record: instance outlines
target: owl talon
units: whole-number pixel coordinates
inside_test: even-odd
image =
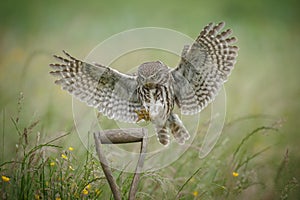
[[[138,116],[138,118],[136,122],[138,122],[142,120],[149,121],[150,121],[150,117],[149,113],[146,109],[143,109],[139,110],[135,110],[135,114],[136,112]]]

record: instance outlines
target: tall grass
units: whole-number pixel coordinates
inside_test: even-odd
[[[36,136],[37,138],[34,145],[30,144],[27,139],[28,135],[27,134],[31,132],[37,124],[37,122],[32,124],[22,132],[20,132],[20,139],[17,145],[15,158],[10,161],[2,163],[0,166],[2,177],[6,177],[10,179],[5,181],[2,178],[1,187],[1,197],[4,199],[70,199],[91,198],[96,199],[101,196],[101,186],[105,184],[103,180],[103,175],[98,163],[92,155],[87,150],[86,154],[86,158],[83,160],[79,158],[73,153],[74,147],[64,148],[55,144],[56,141],[64,139],[69,133],[60,136],[48,142],[40,144],[39,141],[39,131]],[[18,125],[15,120],[13,120],[17,133],[19,129]]]
[[[15,150],[15,156],[9,161],[4,162],[0,164],[2,180],[0,183],[1,189],[1,199],[79,199],[84,198],[89,199],[91,198],[96,199],[102,195],[101,187],[105,184],[100,166],[96,159],[87,151],[84,158],[77,158],[74,153],[74,147],[65,148],[56,144],[58,142],[65,139],[70,133],[63,134],[44,143],[40,142],[40,133],[37,129],[39,122],[38,120],[31,123],[27,126],[23,127],[19,124],[21,108],[20,107],[22,98],[19,98],[18,105],[18,114],[16,118],[11,117],[11,122],[14,126],[15,130],[19,137]],[[35,141],[29,141],[29,136],[35,132]],[[7,134],[4,130],[2,134]]]
[[[275,145],[261,145],[254,149],[251,148],[259,137],[266,137],[279,129],[278,123],[274,123],[252,128],[249,132],[238,133],[243,136],[231,144],[226,133],[230,132],[225,126],[225,134],[221,137],[212,153],[201,161],[198,156],[198,147],[200,141],[196,141],[184,155],[177,161],[164,169],[154,172],[146,172],[142,175],[136,199],[257,199],[255,195],[261,199],[292,199],[296,197],[299,186],[297,178],[289,171],[289,154],[287,150],[282,161],[278,161],[276,167],[264,160],[263,154],[267,154]],[[2,139],[4,134],[17,134],[19,138],[15,150],[14,157],[0,164],[0,173],[1,177],[0,186],[0,199],[112,199],[111,193],[98,161],[87,149],[83,156],[78,156],[76,147],[63,146],[63,141],[70,136],[68,132],[46,142],[41,142],[40,137],[42,130],[39,130],[39,120],[34,121],[25,126],[20,124],[20,114],[22,110],[22,102],[23,96],[21,95],[18,102],[17,117],[11,117],[11,121],[5,121],[5,111],[3,117]],[[132,175],[114,170],[114,175],[121,189],[124,199],[128,196]],[[266,177],[263,170],[273,170],[276,168],[274,177]],[[14,126],[14,133],[7,133],[5,126],[8,122]],[[1,148],[3,154],[6,150]],[[233,125],[228,123],[227,127]],[[3,140],[2,145],[6,142]]]

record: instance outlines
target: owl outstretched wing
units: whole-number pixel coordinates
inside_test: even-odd
[[[232,32],[230,29],[222,32],[219,31],[226,25],[222,22],[216,25],[211,23],[204,27],[195,41],[191,46],[185,46],[182,52],[181,59],[177,67],[171,71],[171,73],[174,79],[174,89],[176,102],[181,110],[182,114],[194,114],[199,112],[214,100],[224,82],[226,81],[232,70],[236,61],[238,47],[231,45],[238,40],[234,37],[229,37]]]
[[[136,91],[137,85],[136,76],[134,76],[123,74],[111,68],[97,64],[90,64],[77,59],[68,54],[67,52],[63,51],[66,56],[66,58],[54,55],[54,57],[61,63],[57,64],[49,64],[55,71],[49,72],[53,75],[58,77],[59,79],[55,81],[56,84],[61,85],[62,89],[66,90],[78,99],[86,103],[90,106],[97,108],[100,112],[110,118],[122,121],[134,123],[138,120],[137,110],[141,110],[142,105],[137,96]]]

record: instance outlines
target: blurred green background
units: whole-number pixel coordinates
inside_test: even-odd
[[[9,133],[14,128],[9,118],[18,116],[18,99],[20,91],[25,95],[20,115],[21,123],[26,124],[40,118],[41,136],[45,141],[60,132],[69,130],[73,125],[71,102],[71,96],[52,83],[54,79],[50,77],[48,64],[53,62],[52,54],[60,54],[63,48],[79,58],[83,58],[98,44],[112,35],[128,29],[140,27],[161,27],[173,29],[195,38],[203,27],[210,22],[226,21],[226,27],[233,29],[235,35],[238,39],[239,52],[238,61],[232,74],[226,84],[227,100],[227,121],[250,115],[266,115],[282,119],[282,127],[276,137],[272,137],[273,144],[272,153],[267,155],[278,156],[277,166],[288,148],[291,156],[291,162],[294,166],[293,176],[300,178],[300,148],[300,125],[299,121],[300,109],[300,52],[299,48],[300,44],[299,34],[300,4],[298,0],[276,1],[263,1],[259,0],[245,1],[236,0],[184,1],[163,1],[159,0],[143,1],[48,1],[28,0],[30,1],[4,1],[0,3],[0,88],[1,128],[6,133],[1,139],[1,149],[6,150],[2,154],[1,161],[9,159],[14,151],[17,135]],[[229,136],[238,140],[241,138],[237,130]],[[77,136],[73,134],[72,142]],[[265,137],[265,142],[271,138]]]

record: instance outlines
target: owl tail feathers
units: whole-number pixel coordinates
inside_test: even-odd
[[[179,118],[176,114],[171,114],[171,115],[168,121],[169,122],[169,126],[170,130],[178,144],[182,145],[186,143],[184,142],[190,138],[190,136],[187,130]]]

